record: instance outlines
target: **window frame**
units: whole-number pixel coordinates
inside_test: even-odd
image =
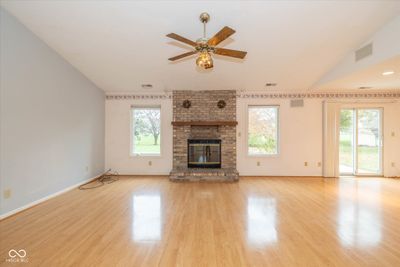
[[[129,153],[131,157],[149,157],[158,158],[162,157],[162,146],[164,139],[163,141],[162,126],[162,106],[160,105],[132,105],[130,108],[130,142]],[[134,138],[134,129],[135,123],[134,110],[136,109],[159,109],[160,111],[160,132],[159,136],[160,144],[160,153],[154,154],[156,153],[138,153],[134,152],[135,143]]]
[[[245,141],[246,147],[245,146],[246,151],[246,155],[249,157],[261,158],[265,157],[269,158],[274,157],[278,157],[280,154],[280,105],[256,105],[258,104],[253,105],[249,104],[246,108],[247,108],[246,117],[246,143]],[[276,133],[277,139],[276,143],[277,143],[276,153],[272,154],[251,154],[249,151],[249,122],[250,108],[255,108],[253,107],[266,108],[275,108],[277,116],[276,120],[277,126]]]

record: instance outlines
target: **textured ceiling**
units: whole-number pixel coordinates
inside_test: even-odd
[[[348,53],[356,48],[386,23],[400,13],[400,1],[241,1],[53,1],[1,1],[3,6],[56,51],[102,89],[107,92],[128,91],[143,91],[140,84],[149,83],[154,85],[153,90],[191,89],[189,90],[220,89],[299,91],[307,90],[332,68]],[[214,34],[224,26],[228,26],[236,30],[236,34],[221,44],[222,47],[248,51],[247,57],[244,61],[219,56],[215,58],[214,69],[203,71],[196,68],[194,56],[171,64],[167,58],[189,51],[190,47],[169,39],[164,36],[172,31],[193,40],[202,36],[202,26],[197,18],[202,11],[210,12],[211,20],[208,26],[208,36]],[[269,90],[264,86],[268,82],[278,83],[277,87]]]

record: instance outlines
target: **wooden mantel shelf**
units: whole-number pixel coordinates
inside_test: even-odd
[[[235,126],[239,123],[236,121],[174,121],[170,123],[174,126]]]

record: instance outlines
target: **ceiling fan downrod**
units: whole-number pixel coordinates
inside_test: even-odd
[[[203,24],[203,38],[206,39],[206,25],[209,21],[210,19],[210,15],[206,12],[204,12],[200,14],[199,18],[200,20]]]

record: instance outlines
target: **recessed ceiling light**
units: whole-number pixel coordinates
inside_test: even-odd
[[[268,87],[277,86],[277,83],[266,83],[267,88]]]
[[[366,86],[361,86],[357,89],[372,89],[372,87]]]
[[[149,89],[153,87],[153,85],[151,84],[142,84],[141,87],[145,89]]]
[[[389,71],[385,71],[381,74],[385,76],[394,74],[394,71],[390,70]]]

